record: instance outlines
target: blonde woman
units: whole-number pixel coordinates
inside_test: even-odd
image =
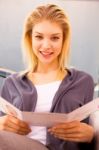
[[[6,79],[1,91],[1,96],[17,107],[21,110],[25,111],[42,112],[49,112],[68,113],[92,100],[93,96],[93,92],[94,86],[93,81],[91,76],[84,72],[68,68],[68,61],[69,55],[70,39],[71,35],[69,19],[61,8],[53,4],[47,4],[49,5],[39,6],[26,18],[24,26],[22,41],[22,45],[23,53],[27,67],[25,71],[26,72],[14,74],[10,76]],[[94,131],[93,127],[89,123],[88,118],[82,122],[76,121],[74,117],[74,121],[66,123],[56,125],[49,129],[45,127],[36,127],[32,126],[31,129],[28,124],[10,115],[5,115],[0,117],[0,134],[1,138],[0,140],[1,148],[4,142],[1,141],[2,137],[6,137],[2,139],[5,141],[9,139],[8,137],[14,137],[14,141],[10,139],[9,143],[11,142],[14,143],[9,145],[9,149],[25,150],[66,150],[64,149],[70,150],[93,149],[94,141]]]

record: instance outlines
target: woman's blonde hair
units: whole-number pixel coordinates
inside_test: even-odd
[[[59,56],[59,68],[63,70],[66,65],[67,65],[69,52],[70,40],[70,26],[68,18],[65,14],[63,10],[58,7],[57,5],[52,4],[48,4],[46,5],[40,6],[35,9],[26,19],[24,26],[22,41],[22,45],[23,53],[25,59],[24,59],[27,63],[27,70],[29,70],[33,71],[37,65],[38,61],[38,60],[36,56],[33,52],[32,45],[32,30],[34,25],[44,20],[48,20],[49,21],[59,23],[57,24],[61,25],[63,32],[63,45],[61,54]]]

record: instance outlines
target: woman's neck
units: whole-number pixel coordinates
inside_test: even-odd
[[[28,78],[35,84],[43,84],[52,82],[62,80],[67,73],[65,69],[63,70],[59,68],[59,64],[57,60],[56,60],[52,62],[47,64],[44,64],[40,62],[38,62],[38,64],[34,71],[33,72],[29,72],[28,74]]]
[[[59,71],[59,69],[58,65],[51,65],[53,66],[49,65],[38,65],[35,69],[35,71],[33,72],[38,73],[45,73],[56,72],[58,69]]]
[[[34,84],[43,84],[52,82],[57,81],[61,80],[60,81],[64,78],[64,75],[65,77],[67,73],[66,70],[62,71],[58,69],[55,70],[52,70],[48,71],[48,69],[45,73],[45,70],[43,71],[30,72],[28,75],[28,77],[32,82]]]

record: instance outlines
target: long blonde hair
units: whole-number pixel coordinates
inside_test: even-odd
[[[52,4],[48,4],[46,5],[40,6],[35,9],[26,19],[24,25],[23,35],[22,40],[22,47],[23,53],[27,66],[27,70],[32,71],[34,70],[37,65],[38,61],[38,60],[36,56],[33,52],[32,45],[32,30],[34,25],[44,20],[50,20],[48,21],[59,23],[57,24],[61,25],[63,32],[63,45],[61,54],[59,56],[59,67],[62,71],[64,68],[68,63],[69,54],[70,48],[69,49],[70,43],[70,26],[68,18],[65,14],[63,10],[58,7],[57,5]]]

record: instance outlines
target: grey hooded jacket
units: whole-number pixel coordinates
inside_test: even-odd
[[[84,72],[73,69],[69,69],[71,70],[68,70],[68,74],[62,81],[53,99],[53,101],[50,112],[67,113],[68,113],[83,105],[87,103],[93,99],[93,95],[94,85],[92,77],[88,74]],[[21,75],[18,73],[16,73],[6,78],[2,87],[1,92],[1,96],[14,105],[18,108],[23,111],[34,111],[37,101],[37,92],[35,86],[28,78],[27,80],[26,74]],[[52,150],[86,150],[91,149],[89,150],[94,150],[94,138],[93,141],[90,143],[84,143],[70,142],[58,139],[48,133],[47,134],[47,146]],[[83,122],[89,123],[88,117],[87,119],[83,120]]]

